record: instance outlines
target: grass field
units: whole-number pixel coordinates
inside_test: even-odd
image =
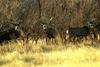
[[[3,46],[0,46],[0,67],[100,67],[100,49],[96,47],[84,46],[84,43],[81,43],[78,47],[74,45],[70,44],[66,44],[66,46],[61,44],[57,45],[52,45],[54,44],[48,45],[47,45],[41,40],[40,39],[36,45],[32,40],[31,40],[30,39],[28,43],[23,43],[23,41],[16,41],[16,42],[14,41],[10,42],[7,44],[4,43]],[[96,45],[99,46],[99,43]]]

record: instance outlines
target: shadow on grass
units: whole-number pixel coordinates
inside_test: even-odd
[[[0,66],[5,64],[10,63],[10,61],[6,61],[0,60]]]

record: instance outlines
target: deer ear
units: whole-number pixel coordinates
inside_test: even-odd
[[[44,26],[43,25],[42,22],[40,25]]]
[[[1,28],[4,26],[1,24],[0,27]]]
[[[21,24],[17,23],[10,23],[13,24],[15,26],[19,26]]]

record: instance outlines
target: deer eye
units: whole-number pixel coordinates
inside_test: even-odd
[[[45,25],[43,25],[43,29],[47,29],[47,26]]]

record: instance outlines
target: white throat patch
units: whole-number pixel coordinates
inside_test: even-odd
[[[66,30],[67,35],[69,32],[69,30]]]

